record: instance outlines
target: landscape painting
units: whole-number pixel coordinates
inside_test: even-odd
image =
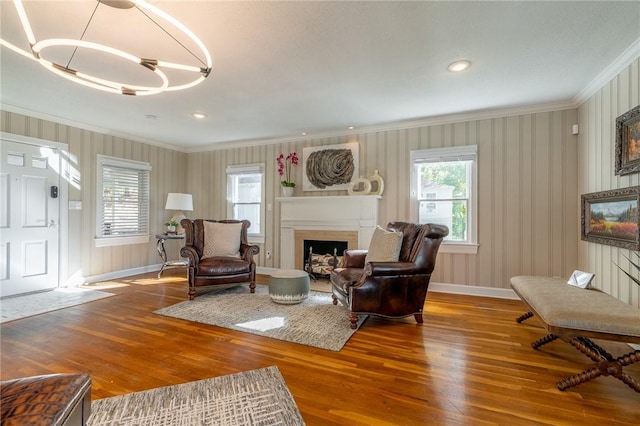
[[[640,188],[632,187],[582,195],[582,240],[636,250],[640,250],[639,226],[640,228],[639,211]]]
[[[616,120],[615,171],[615,175],[625,175],[640,172],[640,105],[621,115]]]

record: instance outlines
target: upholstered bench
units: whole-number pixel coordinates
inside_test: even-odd
[[[308,272],[297,270],[280,270],[271,274],[269,281],[269,294],[273,302],[284,304],[297,304],[307,299],[310,293],[310,281]]]
[[[60,426],[76,426],[85,425],[90,415],[91,401],[91,377],[86,374],[52,374],[22,378],[0,382],[0,424],[7,426]]]
[[[597,339],[617,341],[628,343],[640,343],[640,310],[596,289],[583,289],[567,284],[565,279],[533,276],[516,276],[511,279],[511,287],[531,311],[519,317],[516,322],[521,322],[535,315],[550,334],[532,343],[532,347],[536,349],[559,338],[573,346],[596,363],[593,367],[580,373],[560,381],[556,384],[559,390],[563,390],[594,379],[602,375],[609,375],[619,379],[637,392],[640,392],[640,382],[623,371],[624,367],[640,361],[640,350],[636,350],[616,358],[590,339]]]

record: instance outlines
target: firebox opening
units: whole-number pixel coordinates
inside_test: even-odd
[[[304,240],[303,248],[304,250],[303,256],[305,269],[313,279],[324,278],[328,277],[335,267],[338,267],[345,251],[348,247],[348,241],[330,241]]]

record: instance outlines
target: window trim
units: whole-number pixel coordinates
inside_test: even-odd
[[[443,253],[476,254],[479,246],[477,237],[478,221],[478,145],[466,145],[466,146],[420,149],[410,151],[410,215],[412,220],[418,222],[418,210],[419,206],[417,194],[418,194],[416,171],[415,164],[421,160],[429,160],[429,162],[436,162],[460,160],[471,160],[471,184],[469,190],[469,204],[467,218],[467,231],[468,241],[464,242],[452,241],[443,241],[439,251]]]
[[[253,174],[257,173],[261,174],[261,190],[260,211],[261,231],[258,233],[250,233],[251,228],[249,228],[247,236],[248,242],[251,244],[261,244],[265,242],[265,223],[266,219],[265,208],[265,193],[266,189],[265,178],[265,163],[250,163],[252,164],[230,165],[226,167],[227,187],[226,195],[227,201],[227,217],[233,219],[233,207],[234,203],[231,200],[230,187],[232,175],[249,174]]]
[[[122,236],[107,236],[101,235],[101,218],[103,210],[102,197],[103,197],[101,184],[104,166],[108,166],[124,168],[133,170],[150,172],[152,168],[148,162],[145,162],[97,154],[96,181],[96,210],[95,235],[94,239],[95,247],[104,247],[137,244],[147,244],[150,240],[150,221],[149,217],[150,213],[150,197],[151,187],[150,175],[147,190],[146,229],[140,235]]]

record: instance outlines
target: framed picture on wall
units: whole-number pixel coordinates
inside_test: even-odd
[[[355,142],[348,143],[315,147],[309,147],[303,148],[303,191],[311,191],[347,190],[351,182],[358,178],[359,168],[359,144]]]
[[[615,156],[615,175],[625,175],[640,172],[640,105],[621,115],[616,120],[616,133]]]
[[[640,250],[640,239],[639,232],[640,222],[639,217],[640,187],[631,187],[581,195],[581,213],[582,240],[634,250]]]

